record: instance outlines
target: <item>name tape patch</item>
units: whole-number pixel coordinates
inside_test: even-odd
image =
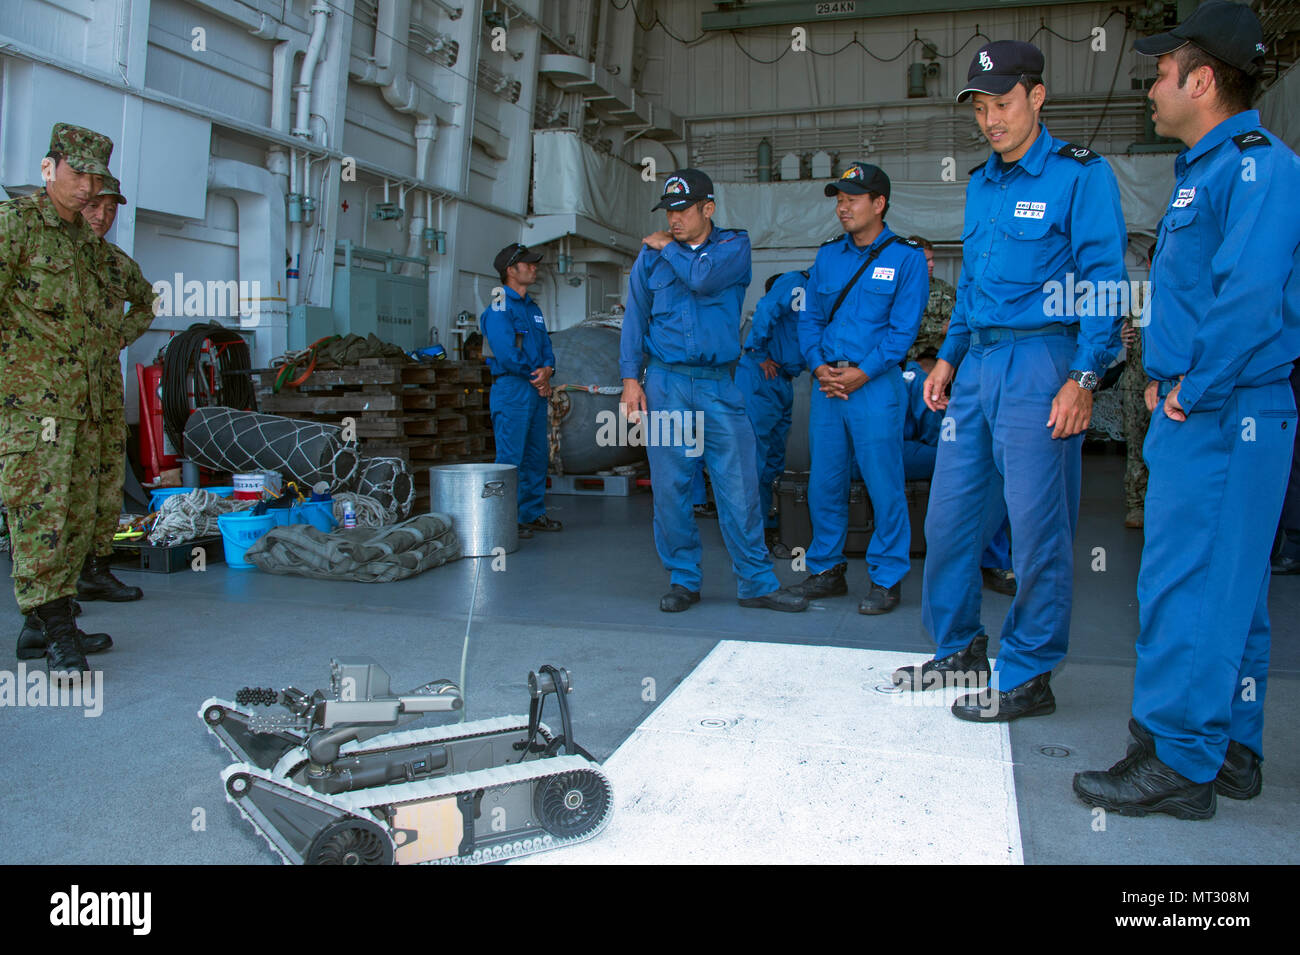
[[[1046,202],[1017,201],[1013,215],[1014,217],[1034,219],[1044,219],[1046,208]]]
[[[882,280],[893,281],[895,276],[895,268],[876,266],[873,271],[872,278]]]

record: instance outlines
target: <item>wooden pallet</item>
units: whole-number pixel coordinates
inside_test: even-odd
[[[300,386],[284,388],[279,394],[272,392],[277,371],[268,368],[252,372],[258,383],[258,405],[262,412],[341,426],[352,425],[362,453],[397,458],[414,467],[453,461],[493,452],[491,425],[486,399],[490,378],[485,364],[466,362],[441,362],[434,364],[404,364],[365,358],[358,365],[341,368],[319,367]]]

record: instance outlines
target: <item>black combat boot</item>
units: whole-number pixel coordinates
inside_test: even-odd
[[[45,655],[48,642],[45,635],[44,626],[37,614],[33,612],[25,616],[23,628],[18,638],[16,655],[19,660],[39,659]],[[112,648],[113,644],[112,637],[105,633],[86,634],[76,627],[78,644],[85,655],[104,652]]]
[[[812,600],[845,595],[848,591],[845,575],[847,570],[847,562],[842,562],[821,573],[810,573],[804,580],[789,587],[787,592]]]
[[[43,624],[47,645],[46,653],[47,671],[52,677],[63,674],[89,672],[89,667],[79,646],[69,598],[65,597],[40,605],[35,612]]]
[[[1211,818],[1217,809],[1215,782],[1195,783],[1157,758],[1153,736],[1135,720],[1130,720],[1129,728],[1135,743],[1130,745],[1126,756],[1108,770],[1076,773],[1073,782],[1074,792],[1084,803],[1126,816],[1144,816],[1154,813],[1166,813],[1181,819],[1200,820]]]
[[[1261,760],[1251,749],[1236,741],[1229,741],[1224,761],[1214,783],[1216,792],[1229,798],[1241,800],[1254,798],[1262,791],[1262,779]]]
[[[943,658],[929,660],[918,666],[906,666],[895,671],[892,678],[894,684],[904,690],[917,691],[954,686],[961,688],[985,687],[989,681],[991,669],[987,655],[988,636],[981,632],[965,647]]]
[[[104,556],[87,555],[77,585],[77,595],[83,600],[105,600],[113,602],[127,602],[141,599],[144,595],[140,588],[126,585],[110,573],[110,557]]]

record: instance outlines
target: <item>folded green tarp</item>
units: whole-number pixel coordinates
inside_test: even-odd
[[[296,524],[273,528],[247,550],[245,559],[263,571],[280,574],[293,574],[324,579],[366,582],[387,582],[406,578],[461,557],[461,546],[448,516],[439,512],[416,516],[400,523],[377,528],[338,529],[327,534],[310,525]]]

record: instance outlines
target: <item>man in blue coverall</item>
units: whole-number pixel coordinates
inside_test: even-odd
[[[808,578],[792,589],[810,599],[847,594],[843,549],[847,533],[851,458],[856,460],[872,504],[875,525],[866,556],[871,588],[857,609],[867,615],[893,611],[900,601],[901,581],[909,569],[910,526],[905,491],[902,441],[906,396],[899,365],[916,336],[929,295],[928,268],[920,245],[897,235],[883,222],[889,206],[890,179],[874,164],[850,163],[839,179],[824,188],[825,195],[836,199],[835,211],[845,235],[822,244],[811,270],[808,291],[799,324],[799,344],[816,381],[811,397],[810,420],[811,469],[808,492],[813,538],[807,553]]]
[[[1156,131],[1187,145],[1175,161],[1176,184],[1158,233],[1144,358],[1152,418],[1143,451],[1150,472],[1145,509],[1145,541],[1137,587],[1140,626],[1128,755],[1108,771],[1076,774],[1073,789],[1085,803],[1129,816],[1161,812],[1188,819],[1207,819],[1216,812],[1216,794],[1246,800],[1260,793],[1263,713],[1270,645],[1268,607],[1269,553],[1286,486],[1298,416],[1288,378],[1300,345],[1300,223],[1293,204],[1300,193],[1300,159],[1250,110],[1265,52],[1259,20],[1245,5],[1211,1],[1170,32],[1137,40],[1137,52],[1158,57],[1158,76],[1150,91]]]
[[[990,681],[986,636],[980,620],[980,556],[1006,513],[1010,519],[1017,592],[1002,631],[997,673],[986,690],[957,699],[952,714],[971,721],[1003,721],[1055,711],[1049,676],[1066,655],[1072,602],[1073,544],[1080,494],[1082,440],[1091,418],[1093,389],[1118,348],[1119,303],[1098,293],[1097,282],[1125,283],[1126,234],[1116,180],[1108,164],[1091,150],[1056,140],[1038,120],[1045,98],[1042,52],[1028,42],[998,41],[982,46],[972,61],[959,102],[973,95],[975,118],[994,154],[972,172],[967,191],[962,270],[949,329],[935,366],[925,381],[925,400],[932,410],[946,409],[951,440],[940,440],[926,523],[928,549],[922,586],[922,622],[937,642],[934,660],[895,671],[895,683],[909,690]],[[1075,293],[1066,305],[1059,293],[1072,280]]]
[[[484,355],[494,378],[489,398],[496,446],[496,463],[513,464],[518,468],[518,520],[520,537],[530,538],[534,531],[560,531],[563,525],[545,515],[544,495],[549,452],[547,433],[547,408],[555,362],[550,339],[541,310],[528,294],[528,287],[534,283],[542,255],[514,242],[498,252],[493,263],[503,285],[479,320],[485,339]]]
[[[735,382],[743,395],[747,412],[755,433],[760,504],[765,514],[765,541],[773,557],[788,559],[792,553],[779,539],[777,515],[772,505],[772,484],[784,473],[787,437],[792,423],[793,381],[804,371],[804,362],[798,346],[798,309],[805,296],[809,272],[792,271],[768,277],[763,298],[758,302],[735,376]]]
[[[692,507],[691,487],[700,450],[712,479],[721,533],[734,564],[740,606],[794,612],[806,610],[808,601],[781,589],[765,549],[759,500],[754,433],[731,373],[740,353],[740,310],[751,274],[749,241],[745,231],[717,228],[711,222],[715,209],[712,180],[699,170],[685,169],[670,174],[656,209],[666,208],[669,230],[648,234],[632,270],[620,352],[623,409],[629,420],[643,422],[654,497],[654,540],[660,557],[670,574],[671,589],[659,602],[663,612],[682,612],[700,600],[702,546]],[[644,391],[638,379],[643,362],[647,365]]]

